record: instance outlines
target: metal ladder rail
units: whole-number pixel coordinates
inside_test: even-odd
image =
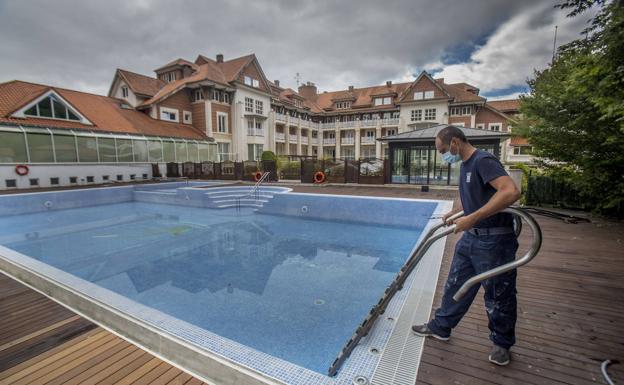
[[[401,290],[406,279],[420,261],[431,245],[441,238],[453,232],[455,228],[454,224],[436,235],[436,231],[447,225],[443,222],[429,229],[426,236],[401,269],[393,282],[385,291],[381,299],[371,310],[364,321],[358,327],[352,337],[343,348],[328,370],[328,376],[334,376],[342,364],[346,360],[362,338],[366,336],[379,316],[384,313],[385,309],[396,292]],[[531,215],[518,208],[510,207],[500,211],[510,213],[525,220],[531,228],[533,233],[533,241],[530,249],[522,258],[482,273],[468,280],[453,297],[455,301],[459,300],[468,290],[471,286],[489,278],[524,265],[532,260],[538,252],[541,246],[542,236],[540,227]],[[518,236],[522,228],[522,220],[516,223],[515,231]],[[448,220],[453,220],[463,216],[463,211],[452,215]]]
[[[266,180],[269,177],[270,173],[269,171],[263,173],[260,179],[256,182],[252,188],[249,193],[243,196],[237,197],[237,211],[240,211],[240,204],[242,199],[252,196],[254,196],[254,199],[257,200],[259,199],[259,188]]]
[[[422,241],[412,253],[406,262],[401,268],[392,282],[386,289],[377,304],[373,306],[364,320],[357,328],[350,340],[347,342],[328,370],[328,376],[334,376],[340,367],[349,356],[362,338],[366,336],[374,324],[377,318],[384,313],[390,301],[396,293],[403,288],[404,282],[423,257],[433,243],[454,231],[454,226],[448,226],[449,228],[437,234],[435,233],[443,227],[447,227],[447,223],[441,222],[430,229],[425,236]],[[449,220],[453,220],[462,216],[464,212],[459,212],[449,217]]]

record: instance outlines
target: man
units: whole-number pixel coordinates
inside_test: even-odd
[[[445,161],[452,163],[461,162],[459,192],[462,206],[444,215],[443,220],[449,224],[456,224],[455,233],[464,232],[462,238],[457,242],[441,305],[435,312],[435,318],[425,324],[412,326],[414,333],[420,336],[448,340],[452,330],[460,321],[469,308],[479,289],[479,285],[475,285],[457,303],[451,298],[470,277],[514,260],[518,245],[513,226],[513,219],[510,214],[499,212],[519,199],[520,193],[512,179],[508,175],[499,161],[494,155],[475,148],[468,142],[462,130],[453,126],[447,126],[438,133],[435,143],[437,149]],[[482,282],[486,309],[489,321],[490,338],[494,345],[489,357],[490,362],[503,366],[510,362],[509,350],[515,342],[516,302],[516,271],[513,270]],[[447,219],[452,215],[463,210],[464,216],[451,222]]]

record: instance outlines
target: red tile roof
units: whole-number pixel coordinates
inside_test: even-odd
[[[510,144],[513,146],[525,146],[530,145],[527,139],[523,137],[516,136],[512,136]]]
[[[109,97],[21,81],[13,81],[0,84],[0,123],[6,123],[20,125],[83,130],[156,136],[164,136],[203,140],[207,140],[206,136],[199,130],[190,125],[169,122],[153,119],[144,113],[133,109],[126,109],[121,107],[124,101]],[[88,125],[73,121],[38,118],[31,117],[23,118],[11,117],[14,112],[51,89],[57,93],[94,125]]]
[[[154,72],[158,72],[169,67],[178,66],[188,66],[194,69],[196,69],[196,64],[187,60],[180,58],[178,58],[154,70]]]
[[[487,104],[488,104],[500,111],[505,112],[513,112],[518,111],[520,106],[518,105],[520,104],[519,99],[508,99],[506,100],[500,100],[488,101]]]
[[[116,69],[119,75],[128,85],[131,90],[136,94],[143,95],[151,97],[157,94],[158,92],[166,83],[159,79],[136,73],[120,69]]]
[[[456,103],[461,102],[485,102],[486,99],[471,92],[467,91],[467,88],[475,88],[465,83],[461,83],[451,84],[439,83],[447,92],[450,96],[454,98],[452,102]]]

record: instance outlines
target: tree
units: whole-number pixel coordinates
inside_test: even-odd
[[[524,117],[519,132],[528,138],[534,148],[534,154],[548,161],[541,163],[552,175],[564,178],[573,185],[587,202],[598,211],[619,215],[624,214],[624,8],[620,2],[581,0],[569,0],[557,7],[571,10],[567,16],[575,17],[593,6],[600,6],[598,14],[592,19],[589,27],[583,32],[585,36],[559,48],[557,57],[548,69],[534,72],[534,77],[528,81],[530,95],[521,98],[521,111]]]

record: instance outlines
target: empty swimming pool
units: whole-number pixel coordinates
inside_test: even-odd
[[[170,335],[183,342],[259,374],[257,378],[250,376],[249,383],[328,384],[349,384],[356,375],[372,378],[380,355],[394,330],[394,323],[380,325],[369,338],[377,350],[356,351],[336,377],[325,376],[328,368],[401,267],[431,219],[446,209],[448,202],[353,197],[291,193],[287,189],[267,187],[250,203],[243,187],[223,187],[202,189],[175,185],[168,188],[113,188],[51,193],[25,194],[0,197],[0,239],[3,267],[11,275],[28,281],[14,269],[22,269],[66,287],[155,328],[165,338]],[[398,317],[408,292],[387,311]],[[79,307],[78,311],[106,325],[106,318]],[[197,373],[199,364],[188,369],[210,380],[210,373]],[[138,343],[150,348],[146,336],[138,336]],[[110,328],[131,339],[120,326]],[[56,298],[70,307],[72,301]],[[169,359],[168,352],[156,352]]]

